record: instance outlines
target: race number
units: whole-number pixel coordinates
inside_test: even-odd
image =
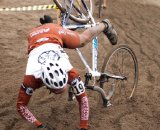
[[[73,80],[71,85],[72,85],[73,90],[76,96],[78,96],[85,92],[85,89],[84,84],[81,80],[80,82],[77,78]]]

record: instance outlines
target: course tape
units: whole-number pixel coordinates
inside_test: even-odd
[[[0,12],[5,11],[30,11],[43,10],[56,9],[58,9],[56,5],[54,4],[55,5],[51,4],[53,5],[40,5],[28,6],[24,7],[10,8],[0,8]]]

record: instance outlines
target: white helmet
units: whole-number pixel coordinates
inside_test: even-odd
[[[65,87],[66,87],[68,80],[68,75],[64,68],[62,66],[59,62],[58,60],[54,60],[56,61],[49,59],[48,58],[44,64],[42,64],[42,73],[41,78],[43,82],[48,88],[53,89],[57,89],[55,90],[62,89]]]

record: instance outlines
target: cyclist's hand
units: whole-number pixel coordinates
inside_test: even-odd
[[[48,126],[43,124],[37,127],[37,128],[41,130],[55,130],[55,128],[51,128]]]
[[[106,19],[101,22],[104,23],[106,27],[104,31],[103,30],[104,33],[107,37],[111,43],[112,45],[116,45],[118,40],[118,38],[117,33],[108,19]]]

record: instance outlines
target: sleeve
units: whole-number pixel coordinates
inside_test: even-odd
[[[89,106],[87,94],[86,95],[84,84],[81,80],[77,71],[73,68],[68,72],[68,75],[69,79],[68,84],[70,84],[72,88],[77,100],[79,104],[80,121],[80,128],[88,129],[89,111]]]
[[[64,44],[64,46],[65,48],[74,49],[79,47],[80,45],[80,40],[79,33],[77,32],[66,29],[64,29],[64,33],[60,34],[62,35],[62,40]]]
[[[27,107],[28,104],[31,97],[31,95],[26,94],[26,92],[22,89],[24,88],[20,88],[17,102],[17,109],[20,115],[25,119],[30,122],[35,124],[37,126],[41,125],[42,123],[36,119],[32,113],[31,113]]]
[[[76,97],[78,102],[79,102],[79,106],[80,116],[80,128],[88,129],[88,125],[89,115],[89,107],[87,95],[88,94],[84,93]]]
[[[20,115],[25,119],[30,122],[35,124],[37,126],[41,125],[42,123],[36,119],[34,115],[30,112],[27,106],[29,102],[31,97],[34,90],[40,87],[42,83],[41,82],[39,79],[35,79],[34,76],[29,75],[25,75],[24,78],[23,84],[21,86],[21,88],[20,88],[18,97],[17,102],[17,109]]]

